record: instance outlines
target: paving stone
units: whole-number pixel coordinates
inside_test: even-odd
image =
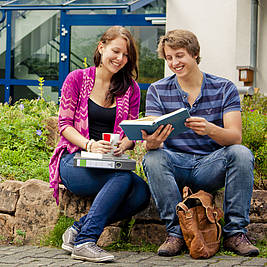
[[[253,258],[236,256],[223,256],[221,255],[206,259],[197,260],[192,258],[187,254],[173,257],[160,257],[151,252],[132,252],[128,251],[116,252],[111,252],[115,257],[115,261],[108,263],[94,263],[76,260],[71,259],[70,254],[68,254],[64,251],[60,249],[43,247],[27,246],[15,247],[17,246],[0,246],[0,267],[6,267],[10,266],[15,267],[39,267],[43,266],[62,267],[68,266],[75,267],[92,267],[96,266],[115,267],[150,267],[154,266],[159,267],[181,267],[234,267],[243,266],[252,267],[267,266],[267,259],[257,257]]]

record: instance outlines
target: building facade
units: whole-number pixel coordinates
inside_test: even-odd
[[[223,0],[167,0],[166,22],[166,30],[178,28],[188,29],[196,34],[199,40],[201,49],[201,59],[200,68],[204,71],[230,79],[239,87],[248,86],[252,85],[260,89],[261,93],[267,94],[267,55],[266,51],[267,43],[267,0]],[[254,73],[252,82],[250,77],[246,77],[246,69],[250,70]],[[167,67],[165,75],[169,74]]]

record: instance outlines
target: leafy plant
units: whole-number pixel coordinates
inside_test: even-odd
[[[43,94],[44,88],[43,90],[44,81],[44,77],[41,77],[37,80],[39,81],[39,85],[38,89],[40,90],[40,96],[42,100],[43,98]]]
[[[243,126],[242,131],[243,140],[242,143],[246,146],[253,152],[255,159],[255,186],[258,187],[264,188],[264,181],[267,176],[267,163],[266,159],[267,151],[267,145],[266,141],[267,135],[267,116],[266,118],[267,110],[267,97],[260,94],[256,94],[250,97],[248,96],[243,99],[242,104],[242,122]]]
[[[33,178],[42,179],[40,180],[48,181],[48,164],[54,147],[49,146],[47,142],[48,131],[43,121],[50,116],[54,116],[57,112],[58,106],[52,102],[46,102],[42,99],[37,99],[35,100],[21,100],[12,105],[0,104],[0,175],[8,179],[14,179],[24,181]]]
[[[66,229],[74,223],[74,220],[75,219],[64,216],[60,216],[57,223],[52,231],[40,241],[41,245],[46,246],[61,247],[63,241],[62,240],[62,236]]]

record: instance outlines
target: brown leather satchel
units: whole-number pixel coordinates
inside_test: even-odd
[[[209,258],[217,253],[220,247],[221,227],[219,221],[223,215],[223,211],[213,205],[213,196],[205,191],[201,190],[194,194],[193,194],[189,187],[184,187],[183,192],[183,201],[177,205],[176,209],[184,239],[189,250],[191,257],[196,259],[199,258]]]

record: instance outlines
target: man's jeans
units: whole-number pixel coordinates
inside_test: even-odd
[[[82,196],[95,197],[91,207],[87,215],[83,216],[80,220],[74,223],[73,228],[77,230],[78,234],[75,241],[76,245],[91,241],[96,242],[101,234],[105,226],[111,223],[130,217],[143,209],[148,205],[150,198],[150,192],[147,183],[134,173],[129,171],[118,171],[105,169],[73,167],[73,160],[74,154],[66,154],[61,158],[60,165],[60,175],[63,183],[67,189],[77,195]]]
[[[178,202],[182,201],[182,190],[185,185],[190,187],[194,193],[200,189],[212,193],[225,186],[224,205],[224,215],[225,225],[223,229],[224,236],[228,237],[238,232],[247,233],[245,228],[249,223],[249,212],[253,186],[253,177],[254,157],[250,150],[241,145],[232,145],[220,149],[208,155],[203,156],[185,153],[179,153],[164,149],[151,150],[145,156],[143,163],[144,169],[148,179],[148,183],[154,200],[160,214],[161,219],[165,222],[167,231],[169,235],[175,236],[183,238],[176,213],[176,206]]]

